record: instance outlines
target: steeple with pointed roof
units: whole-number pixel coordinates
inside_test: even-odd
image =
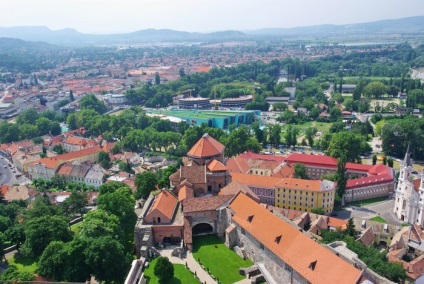
[[[408,144],[407,150],[405,156],[403,164],[408,167],[412,166],[412,164],[410,156],[410,145]]]

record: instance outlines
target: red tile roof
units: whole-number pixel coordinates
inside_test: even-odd
[[[244,229],[257,240],[304,277],[308,282],[317,284],[338,283],[356,283],[363,273],[358,269],[300,232],[289,224],[258,204],[242,193],[239,193],[232,201],[228,207],[233,210],[234,214],[232,218],[234,222]],[[281,236],[281,241],[276,243],[276,238]],[[314,262],[314,269],[310,268]]]
[[[190,187],[186,185],[184,185],[179,189],[178,196],[178,201],[181,202],[186,199],[194,198],[194,196],[193,189]]]
[[[172,194],[168,191],[166,190],[162,190],[156,197],[154,202],[149,211],[147,215],[155,210],[157,210],[160,212],[170,220],[172,220],[175,209],[178,204],[178,199]]]
[[[362,172],[367,172],[373,167],[372,165],[362,164],[352,163],[348,162],[347,164],[346,162],[346,169],[349,170],[354,170]]]
[[[216,159],[212,159],[207,165],[207,167],[209,171],[214,172],[227,171],[228,169],[227,167],[217,160]]]
[[[284,156],[270,155],[260,154],[252,152],[247,152],[240,154],[238,157],[245,159],[257,159],[270,161],[283,162],[285,161],[286,157]]]
[[[195,158],[205,158],[219,156],[224,152],[225,146],[207,134],[207,133],[203,135],[203,136],[191,149],[187,154],[189,156]]]
[[[264,176],[254,175],[235,173],[230,173],[232,179],[238,181],[239,183],[244,184],[250,186],[254,186],[266,188],[274,188],[276,184],[282,180],[281,178],[276,177]]]
[[[298,163],[314,166],[320,167],[335,168],[337,167],[337,159],[334,158],[329,156],[323,155],[309,155],[305,154],[293,153],[286,158],[285,161],[291,164]]]
[[[219,195],[235,195],[239,192],[241,191],[242,192],[257,202],[260,203],[260,198],[247,186],[238,182],[239,181],[234,180],[226,186],[220,190]]]
[[[185,199],[183,203],[183,212],[186,213],[201,211],[206,211],[215,210],[235,196],[233,195],[220,195],[218,196],[213,196],[201,197],[189,199]]]
[[[394,180],[392,175],[379,175],[377,176],[371,176],[354,179],[350,179],[347,181],[346,188],[347,190],[359,187],[363,187],[365,185],[373,185],[387,183],[393,183]]]

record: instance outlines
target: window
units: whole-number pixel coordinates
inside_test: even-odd
[[[244,235],[245,235],[245,229],[243,228],[241,228],[241,234]]]
[[[264,246],[261,242],[260,247],[261,248],[259,249],[264,250]]]

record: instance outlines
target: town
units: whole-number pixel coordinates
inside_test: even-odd
[[[67,45],[7,37],[0,30],[0,87],[0,241],[1,247],[0,281],[42,283],[56,282],[93,283],[376,283],[421,283],[424,278],[424,200],[424,148],[421,141],[424,136],[424,41],[421,33],[399,32],[399,39],[383,32],[337,35],[337,43],[326,33],[314,39],[301,34],[283,39],[276,35],[259,35],[224,32],[218,36],[196,34],[184,39],[135,43],[122,36],[120,44],[109,44],[100,36],[91,38],[93,45]],[[402,25],[390,22],[390,28]],[[379,43],[372,41],[377,34]]]

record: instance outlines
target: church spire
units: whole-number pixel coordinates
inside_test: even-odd
[[[407,166],[412,166],[410,155],[410,146],[409,143],[407,149],[404,160],[404,165]]]

